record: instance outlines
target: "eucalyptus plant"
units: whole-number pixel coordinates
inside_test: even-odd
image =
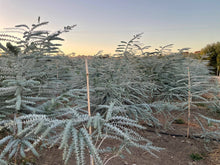
[[[0,130],[7,130],[7,135],[0,140],[2,147],[0,158],[2,164],[13,160],[16,165],[20,158],[26,156],[26,152],[31,151],[35,156],[39,156],[36,149],[41,144],[45,147],[52,147],[57,144],[63,151],[63,160],[66,165],[71,157],[75,156],[77,165],[87,164],[86,153],[91,154],[96,164],[106,164],[113,158],[118,156],[124,151],[130,152],[129,148],[137,147],[147,151],[156,157],[154,151],[159,151],[163,148],[156,147],[147,139],[140,135],[138,131],[146,129],[138,123],[143,121],[151,127],[158,127],[162,125],[157,117],[158,114],[163,114],[169,122],[174,121],[171,111],[178,111],[184,113],[188,105],[196,107],[203,103],[212,110],[219,111],[219,97],[217,96],[219,89],[210,75],[210,71],[205,62],[187,57],[180,53],[168,55],[164,53],[171,45],[162,46],[154,52],[144,52],[149,46],[142,46],[138,41],[143,33],[135,35],[129,42],[122,41],[118,48],[119,56],[115,56],[104,58],[97,55],[88,61],[89,75],[86,74],[84,58],[73,58],[64,56],[59,49],[60,44],[53,43],[64,39],[59,37],[62,33],[70,31],[75,25],[66,27],[53,33],[46,30],[36,30],[41,27],[48,24],[48,22],[41,22],[39,18],[37,23],[30,26],[23,24],[7,29],[5,33],[0,34],[2,56],[0,56]],[[86,110],[88,108],[86,79],[88,75],[90,79],[91,109],[91,117]],[[103,143],[109,139],[117,141],[119,145],[112,147],[104,147]],[[107,152],[113,154],[104,161],[102,154]],[[11,35],[12,31],[19,33],[21,37]],[[212,94],[212,98],[205,97],[207,93]],[[141,55],[136,54],[136,50],[141,51]],[[200,117],[215,122],[206,117]],[[92,132],[88,131],[90,127]]]
[[[89,116],[85,110],[88,106],[87,101],[84,63],[83,59],[73,59],[63,56],[53,55],[58,52],[60,44],[54,44],[53,41],[62,40],[58,37],[61,33],[70,31],[75,25],[66,27],[62,30],[54,33],[47,31],[36,29],[49,23],[38,20],[38,24],[34,24],[30,27],[23,24],[15,26],[15,28],[8,29],[5,33],[0,35],[0,40],[6,42],[6,46],[0,44],[3,54],[0,58],[1,67],[0,68],[1,80],[0,84],[1,104],[2,105],[0,111],[2,118],[0,122],[1,130],[6,129],[9,134],[0,140],[0,143],[4,148],[1,153],[1,162],[5,160],[10,161],[14,160],[15,165],[20,157],[25,157],[27,152],[31,150],[34,155],[39,156],[35,148],[41,143],[45,146],[59,144],[61,149],[63,149],[63,158],[66,164],[71,156],[75,154],[77,164],[86,164],[86,160],[84,156],[87,151],[93,155],[96,164],[106,164],[111,158],[104,162],[99,154],[106,152],[113,152],[114,148],[102,148],[102,143],[107,139],[111,139],[118,140],[121,144],[118,148],[118,154],[132,146],[146,150],[154,155],[152,151],[158,151],[162,148],[154,147],[150,141],[140,136],[136,130],[145,128],[137,123],[139,117],[144,113],[149,123],[150,124],[159,122],[152,115],[152,110],[144,100],[148,98],[141,89],[141,83],[138,82],[139,78],[128,76],[136,73],[135,69],[129,73],[125,72],[130,68],[126,63],[128,59],[120,61],[116,59],[110,59],[112,64],[104,73],[102,67],[106,67],[110,61],[105,62],[102,66],[100,64],[105,61],[95,59],[89,67],[91,74],[90,76],[93,81],[91,85],[93,115]],[[22,39],[9,34],[12,30],[23,34]],[[117,70],[121,75],[112,75],[114,70]],[[92,134],[88,133],[89,126],[94,130]],[[147,90],[151,88],[145,84]],[[100,68],[94,65],[99,64]]]

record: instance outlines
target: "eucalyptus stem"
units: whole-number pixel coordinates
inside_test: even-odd
[[[188,113],[187,124],[188,122],[187,129],[187,138],[189,138],[190,130],[190,123],[191,109],[191,87],[190,72],[189,67],[187,67],[188,71]]]
[[[88,115],[91,116],[90,103],[90,99],[89,84],[89,76],[88,65],[87,58],[85,58],[85,62],[86,72],[87,86],[87,94],[88,108]],[[94,165],[94,160],[92,155],[90,153],[90,165]],[[92,132],[92,129],[90,125],[89,129],[89,133],[91,136]]]

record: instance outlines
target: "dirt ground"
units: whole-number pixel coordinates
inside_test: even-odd
[[[181,137],[177,137],[165,135],[158,136],[154,133],[144,133],[148,138],[148,139],[152,140],[153,144],[160,147],[165,148],[165,149],[159,152],[154,152],[159,158],[153,156],[147,152],[140,149],[135,149],[137,148],[132,149],[132,154],[124,153],[125,158],[123,159],[119,157],[111,160],[107,165],[215,165],[220,164],[220,155],[219,153],[220,149],[218,149],[219,144],[216,142],[208,143],[204,143],[204,141],[200,139],[201,140],[195,139],[189,139]],[[62,156],[62,152],[56,148],[49,149],[51,150],[42,151],[42,155],[36,162],[37,165],[63,165]],[[193,153],[198,153],[202,155],[203,159],[197,161],[193,161],[190,156]],[[67,165],[75,165],[75,160],[71,159]],[[113,140],[112,142],[108,142],[109,147],[110,146],[115,144]],[[209,148],[213,152],[208,152],[206,148]],[[216,155],[213,154],[216,153]]]
[[[131,149],[132,154],[127,153],[123,153],[124,158],[117,157],[111,160],[107,165],[220,165],[220,143],[216,141],[211,141],[207,142],[203,139],[197,138],[185,138],[187,127],[187,124],[172,124],[172,130],[165,130],[161,129],[158,131],[163,133],[159,134],[155,133],[154,129],[150,128],[139,133],[143,136],[152,141],[154,146],[161,147],[165,149],[154,153],[159,157],[157,158],[153,156],[147,152],[140,149],[134,148]],[[55,147],[51,149],[45,149],[41,151],[41,157],[35,160],[36,165],[63,165],[62,156],[62,151],[58,150],[59,149]],[[192,135],[194,133],[199,133],[201,130],[198,124],[193,117],[193,115],[197,115],[198,109],[192,113],[192,120],[190,131]],[[202,159],[197,161],[193,161],[191,157],[192,154],[197,154],[201,155]],[[111,146],[118,144],[114,141],[106,141],[104,145]],[[74,157],[69,161],[68,165],[74,165],[75,163]],[[184,115],[180,118],[186,118],[186,115]],[[179,135],[185,135],[183,136],[177,136]],[[205,111],[201,113],[206,113]]]

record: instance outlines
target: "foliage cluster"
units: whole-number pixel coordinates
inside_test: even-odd
[[[209,44],[202,49],[201,52],[202,55],[206,55],[208,57],[206,57],[209,61],[209,65],[215,68],[214,69],[214,70],[217,75],[219,75],[220,65],[220,42],[215,42],[217,43]]]

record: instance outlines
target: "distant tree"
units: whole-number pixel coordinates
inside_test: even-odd
[[[209,44],[202,49],[201,50],[201,54],[203,55],[207,55],[207,59],[209,60],[209,65],[214,67],[215,71],[216,74],[219,75],[220,65],[220,42],[215,42],[217,43]]]

